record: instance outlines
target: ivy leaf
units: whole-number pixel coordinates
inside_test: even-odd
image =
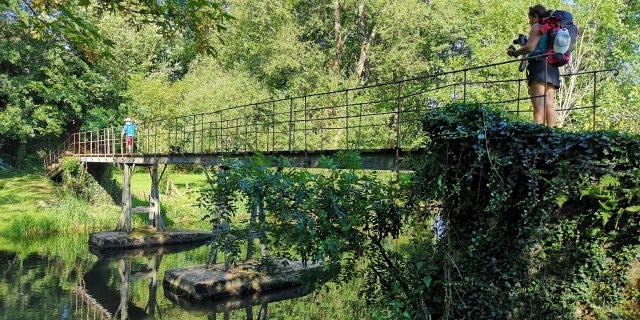
[[[639,206],[635,206],[627,207],[625,210],[632,213],[640,212],[640,204]]]
[[[418,271],[421,269],[424,264],[423,262],[418,262],[417,264],[416,262],[416,267]]]
[[[432,279],[433,278],[429,275],[428,275],[423,278],[423,282],[425,283],[426,287],[429,287],[431,283]]]

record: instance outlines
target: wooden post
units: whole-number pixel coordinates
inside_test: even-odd
[[[116,227],[116,231],[121,231],[125,230],[128,232],[132,232],[132,227],[131,206],[132,208],[131,197],[130,183],[131,175],[130,164],[124,163],[123,183],[122,206],[121,216]]]
[[[149,283],[149,291],[147,307],[145,309],[149,309],[148,314],[155,317],[155,313],[157,306],[157,298],[158,278],[159,268],[163,258],[163,255],[159,255],[157,256],[148,258],[148,269],[151,273],[148,279]]]
[[[249,320],[254,320],[253,314],[253,310],[251,306],[249,306],[245,308],[246,315],[246,319]]]
[[[253,225],[255,224],[258,208],[258,206],[251,205],[250,220],[250,224],[248,230],[248,244],[247,249],[246,260],[251,260],[254,249],[254,236]]]
[[[118,308],[114,315],[116,318],[119,312],[121,315],[121,319],[128,319],[128,303],[130,291],[131,260],[119,259],[117,263],[117,268],[121,279],[120,290],[120,303]]]
[[[150,207],[153,207],[153,211],[149,213],[149,222],[148,227],[155,227],[157,231],[162,231],[165,226],[163,218],[161,213],[160,196],[159,184],[158,169],[158,165],[156,164],[151,166],[151,182]]]
[[[216,213],[218,217],[221,222],[223,231],[229,231],[230,229],[228,219],[229,215],[228,208],[225,203],[224,205],[223,203],[221,212],[220,210]],[[218,166],[219,174],[218,183],[225,184],[226,180],[225,168],[222,166]],[[225,253],[224,260],[224,271],[229,271],[229,263],[227,255]]]
[[[259,320],[264,320],[268,319],[268,303],[263,303],[261,306],[258,317]]]
[[[266,224],[266,217],[264,207],[264,198],[261,198],[259,204],[259,211],[260,233],[261,253],[263,259],[267,257],[268,257],[268,242]]]

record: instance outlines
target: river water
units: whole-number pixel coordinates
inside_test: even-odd
[[[87,243],[88,236],[81,236],[17,241],[0,238],[0,319],[355,319],[370,318],[358,294],[359,281],[355,280],[341,288],[330,284],[305,296],[299,289],[284,290],[238,299],[222,299],[196,304],[164,291],[162,284],[165,271],[169,269],[201,264],[206,261],[210,249],[206,246],[190,246],[112,252],[108,254],[96,252],[92,253]]]

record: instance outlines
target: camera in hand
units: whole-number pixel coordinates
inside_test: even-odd
[[[528,38],[523,34],[519,34],[517,38],[514,41],[513,39],[513,44],[517,45],[524,46],[527,44]]]
[[[514,45],[518,45],[522,47],[527,45],[528,39],[524,34],[519,34],[518,36],[513,42]],[[519,68],[518,68],[520,72],[523,72],[526,68],[527,62],[528,61],[523,59],[520,63]]]

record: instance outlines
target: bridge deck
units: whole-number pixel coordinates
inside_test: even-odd
[[[125,163],[143,166],[162,164],[183,165],[204,165],[211,166],[220,165],[224,160],[237,159],[251,155],[251,153],[222,153],[200,154],[182,153],[184,154],[144,154],[122,155],[74,155],[80,162],[95,163]],[[369,150],[361,152],[360,156],[362,163],[361,169],[370,170],[409,170],[403,165],[403,161],[407,156],[421,154],[425,150],[421,148],[408,148],[399,150],[393,149],[387,149]],[[335,155],[339,150],[312,151],[311,152],[281,151],[268,153],[269,156],[281,157],[290,161],[290,167],[301,168],[319,168],[321,157]]]

